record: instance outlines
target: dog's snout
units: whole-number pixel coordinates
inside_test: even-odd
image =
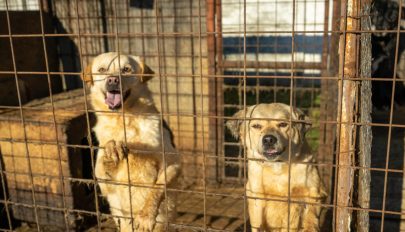
[[[277,141],[277,137],[276,137],[273,135],[265,135],[262,140],[263,144],[263,145],[267,145],[269,146],[274,145]]]
[[[120,87],[119,85],[120,81],[119,82],[119,77],[111,76],[109,77],[107,77],[106,84],[106,90],[109,91],[119,91]]]
[[[118,85],[119,83],[119,77],[118,77],[111,76],[107,78],[107,84],[110,85]]]

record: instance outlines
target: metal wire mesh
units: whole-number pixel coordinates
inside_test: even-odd
[[[178,187],[158,186],[167,194],[178,194],[178,218],[166,224],[180,231],[250,231],[247,201],[246,184],[248,178],[246,147],[232,136],[224,125],[236,112],[257,104],[279,102],[302,109],[311,119],[313,128],[306,136],[318,162],[312,165],[319,169],[329,197],[323,204],[293,199],[289,188],[286,199],[267,197],[267,201],[283,201],[289,204],[318,205],[324,210],[322,230],[395,231],[403,230],[403,195],[405,107],[404,70],[403,1],[376,1],[374,9],[369,0],[275,0],[142,1],[101,0],[83,1],[20,1],[2,0],[0,6],[0,58],[5,61],[0,65],[0,184],[0,231],[29,230],[37,231],[51,230],[105,231],[116,228],[108,204],[98,189],[98,183],[133,186],[130,179],[127,183],[111,183],[96,178],[94,173],[97,151],[103,148],[92,131],[96,113],[121,114],[125,120],[133,120],[124,112],[96,112],[89,104],[89,91],[79,76],[95,56],[108,51],[141,56],[156,75],[149,84],[158,110],[163,134],[163,122],[167,122],[174,135],[174,142],[182,159],[183,173]],[[163,146],[161,152],[163,163],[170,152]],[[288,166],[292,163],[289,150]],[[244,115],[243,121],[252,120]],[[151,151],[135,150],[146,154]],[[296,122],[290,117],[288,124]]]

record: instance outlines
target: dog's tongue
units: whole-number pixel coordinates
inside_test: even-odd
[[[109,107],[109,108],[114,109],[120,106],[121,104],[121,93],[117,92],[107,92],[107,93],[106,97],[105,102]]]

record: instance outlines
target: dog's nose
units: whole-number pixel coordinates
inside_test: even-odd
[[[265,135],[262,140],[263,144],[266,145],[273,145],[277,142],[277,138],[273,135]]]
[[[110,85],[118,85],[119,83],[119,77],[111,76],[107,78],[107,84]]]
[[[109,91],[119,91],[119,77],[111,76],[107,78],[105,86],[106,84],[106,90]]]

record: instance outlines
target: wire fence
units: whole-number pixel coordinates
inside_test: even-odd
[[[119,226],[112,218],[137,221],[130,202],[130,216],[116,215],[100,189],[99,185],[126,186],[130,196],[137,193],[134,189],[157,189],[166,200],[172,194],[177,195],[177,217],[171,221],[157,222],[179,231],[252,231],[252,217],[249,213],[249,200],[286,203],[287,232],[296,228],[289,224],[295,205],[323,209],[320,217],[321,231],[404,231],[403,189],[405,125],[404,54],[403,1],[339,0],[227,0],[187,1],[151,0],[147,1],[97,0],[88,1],[0,0],[0,157],[0,231],[70,231],[115,231]],[[121,116],[125,144],[129,144],[127,122],[138,119],[125,111],[95,110],[91,103],[90,89],[79,76],[86,75],[85,68],[97,55],[111,51],[139,56],[154,72],[154,77],[148,82],[158,113],[143,112],[140,117],[158,117],[162,142],[166,123],[173,133],[174,152],[163,144],[159,152],[162,162],[165,181],[160,185],[106,180],[96,177],[97,154],[106,149],[93,130],[99,114],[109,117]],[[267,195],[259,197],[248,194],[249,164],[259,160],[248,156],[249,150],[242,138],[236,139],[225,126],[228,121],[235,120],[235,114],[257,104],[278,102],[301,109],[310,119],[294,119],[291,111],[287,120],[289,125],[296,123],[311,123],[313,128],[305,135],[317,162],[313,163],[292,160],[292,139],[288,139],[287,180],[287,193],[282,196]],[[327,196],[323,201],[309,201],[295,196],[291,187],[292,165],[306,165],[319,171]],[[167,185],[167,157],[180,157],[182,169],[177,185]],[[255,120],[276,121],[280,118],[264,117],[255,118],[245,115],[239,118],[243,123]],[[147,154],[155,152],[147,149],[130,149],[130,153]],[[275,163],[264,159],[259,161],[271,165]],[[119,81],[126,76],[119,73]]]

